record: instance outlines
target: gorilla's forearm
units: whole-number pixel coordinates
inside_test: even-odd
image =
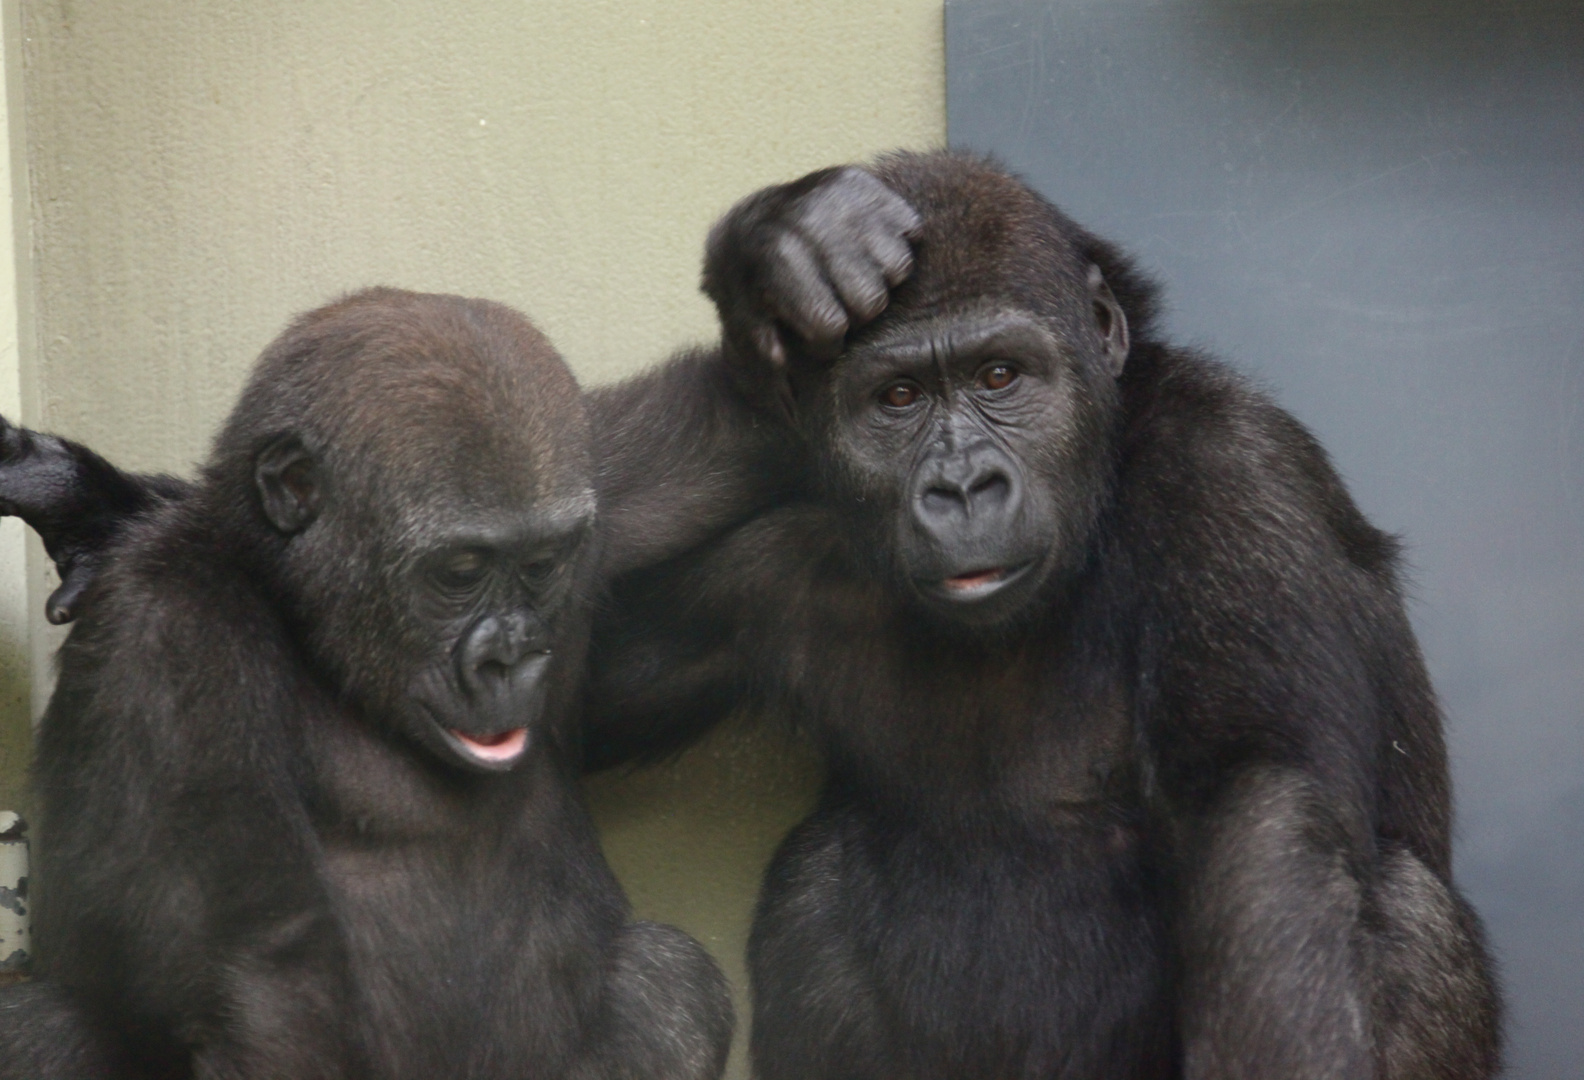
[[[798,482],[797,441],[779,419],[754,408],[743,395],[719,351],[699,350],[679,354],[666,363],[613,386],[597,388],[586,395],[591,421],[603,539],[602,571],[606,580],[629,570],[658,563],[701,544],[723,530],[783,500]]]
[[[910,238],[921,222],[913,207],[861,168],[837,168],[756,193],[735,205],[712,230],[706,246],[703,283],[719,314],[722,337],[720,349],[689,351],[646,373],[589,395],[606,550],[604,566],[609,576],[656,563],[691,549],[754,514],[780,504],[808,473],[797,421],[792,366],[826,364],[849,332],[876,318],[888,303],[889,291],[913,271]]]

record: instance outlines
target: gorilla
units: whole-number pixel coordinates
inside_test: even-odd
[[[786,715],[822,749],[829,771],[818,809],[784,842],[767,875],[751,941],[754,1067],[762,1080],[933,1078],[1487,1078],[1500,1066],[1499,1005],[1478,919],[1451,883],[1449,783],[1440,716],[1403,608],[1396,542],[1364,520],[1310,433],[1215,359],[1167,344],[1153,326],[1158,294],[1126,258],[989,162],[943,152],[885,157],[870,169],[829,169],[745,199],[710,234],[704,284],[722,315],[722,345],[589,397],[603,550],[583,715],[583,764],[595,768],[667,755],[745,701]],[[0,497],[43,532],[70,585],[94,572],[93,553],[160,495],[149,478],[127,477],[76,445],[14,431],[29,444],[0,458]]]
[[[700,945],[673,927],[633,922],[577,794],[576,725],[600,545],[587,417],[573,376],[540,333],[512,309],[482,301],[381,289],[355,294],[298,318],[263,354],[197,485],[139,484],[98,463],[100,527],[129,505],[140,510],[105,547],[81,549],[97,561],[39,734],[34,779],[42,810],[37,925],[42,978],[0,996],[0,1074],[9,1077],[417,1077],[716,1078],[723,1069],[733,1023],[724,978]]]
[[[786,839],[768,870],[752,933],[753,1057],[760,1080],[1007,1078],[1482,1078],[1499,1068],[1498,1001],[1478,919],[1451,883],[1449,776],[1440,715],[1403,607],[1397,543],[1364,520],[1313,436],[1260,392],[1213,358],[1166,344],[1155,330],[1156,291],[1127,260],[1016,180],[979,158],[942,153],[882,158],[872,173],[920,214],[912,276],[894,290],[859,251],[807,252],[804,222],[833,213],[832,172],[753,195],[716,227],[706,277],[734,363],[759,377],[759,401],[797,457],[801,483],[749,522],[679,558],[623,576],[594,635],[590,760],[601,764],[676,747],[743,699],[791,716],[821,747],[830,771],[817,810]]]

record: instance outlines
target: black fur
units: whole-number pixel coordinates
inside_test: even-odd
[[[748,198],[712,232],[705,284],[722,312],[724,345],[589,397],[604,538],[600,574],[624,573],[597,619],[587,761],[597,767],[674,750],[746,698],[783,707],[825,749],[832,773],[820,810],[788,839],[769,874],[753,939],[756,1063],[762,1077],[1484,1077],[1496,1070],[1499,1013],[1478,921],[1450,884],[1449,797],[1439,715],[1402,609],[1394,543],[1359,516],[1316,443],[1296,422],[1215,361],[1161,343],[1151,325],[1156,293],[1120,256],[990,165],[951,155],[900,156],[866,172],[834,169]],[[0,485],[31,524],[61,537],[94,516],[81,448],[64,442],[0,463]],[[954,406],[874,420],[877,394],[899,380]],[[981,399],[974,379],[998,359],[1031,363],[1009,394]],[[1011,322],[1010,354],[968,359],[962,344]],[[720,539],[711,537],[753,511],[775,507]],[[72,1054],[111,1052],[81,1039]]]
[[[575,381],[545,340],[514,311],[486,302],[373,289],[303,316],[267,350],[196,488],[174,487],[116,530],[61,657],[60,681],[39,734],[35,779],[41,811],[36,934],[40,979],[0,995],[0,1076],[31,1080],[72,1077],[709,1078],[721,1073],[732,1026],[723,978],[699,945],[671,927],[633,922],[576,793],[576,710],[600,556],[586,420]],[[527,746],[509,760],[489,748]]]
[[[688,557],[624,577],[594,643],[594,739],[610,760],[701,729],[744,698],[788,712],[824,749],[831,772],[820,807],[782,846],[767,877],[752,937],[755,1065],[760,1078],[1123,1078],[1490,1077],[1499,1067],[1498,1003],[1478,921],[1451,884],[1449,787],[1440,716],[1403,608],[1394,542],[1362,518],[1314,438],[1269,399],[1215,360],[1161,342],[1152,324],[1156,292],[1119,254],[992,165],[966,156],[935,154],[884,158],[872,173],[918,210],[914,272],[879,318],[847,334],[840,357],[798,345],[797,325],[739,288],[732,252],[767,252],[832,173],[746,200],[714,233],[712,289],[735,367],[785,384],[783,439],[804,454],[805,487],[785,504]],[[830,265],[790,271],[817,308],[849,294]]]

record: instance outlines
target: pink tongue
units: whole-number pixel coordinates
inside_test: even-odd
[[[475,756],[486,761],[505,761],[515,757],[524,751],[527,740],[527,728],[520,728],[482,736],[474,736],[452,729],[452,734]]]
[[[1004,571],[998,568],[987,570],[947,579],[946,583],[949,588],[964,590],[973,588],[993,582],[1003,576]]]

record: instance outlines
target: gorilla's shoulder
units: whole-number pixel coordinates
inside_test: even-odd
[[[274,607],[245,567],[217,555],[212,523],[201,520],[195,506],[181,503],[161,506],[129,524],[106,553],[106,561],[83,605],[83,611],[60,654],[61,683],[140,688],[140,694],[116,693],[127,700],[168,701],[197,695],[223,697],[269,681],[255,677],[278,664],[286,636]]]
[[[1219,551],[1232,563],[1268,558],[1301,565],[1338,561],[1390,579],[1396,570],[1397,540],[1370,525],[1353,502],[1323,447],[1309,430],[1254,381],[1214,357],[1195,350],[1150,345],[1123,379],[1125,412],[1122,468],[1128,479],[1121,489],[1146,513],[1161,515],[1168,527],[1161,535],[1178,540],[1199,559]]]

